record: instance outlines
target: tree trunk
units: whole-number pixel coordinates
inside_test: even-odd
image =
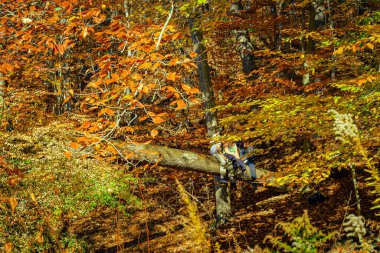
[[[0,71],[0,103],[4,102],[3,101],[3,95],[5,87],[5,83],[4,78],[2,73]]]
[[[207,57],[207,53],[206,48],[204,44],[203,37],[200,25],[200,17],[196,15],[189,18],[189,25],[191,37],[194,46],[194,50],[197,54],[195,59],[197,66],[197,70],[199,79],[199,83],[200,89],[202,93],[204,104],[206,111],[206,126],[208,133],[210,137],[214,134],[217,126],[217,118],[216,113],[208,110],[216,106],[213,88],[211,81],[210,69],[208,64]]]
[[[251,43],[248,30],[244,29],[240,30],[236,30],[235,33],[236,39],[238,44],[237,47],[241,60],[244,74],[249,75],[255,68],[253,52],[253,47]],[[241,12],[243,9],[242,1],[240,0],[241,1],[236,1],[232,2],[230,8],[229,13],[233,15],[233,14],[237,14]]]
[[[333,46],[333,51],[337,50],[336,49],[336,47],[334,37],[335,37],[334,30],[334,25],[330,0],[327,0],[327,5],[329,16],[329,26],[331,33],[331,42]],[[332,59],[331,76],[331,80],[334,81],[335,81],[336,69],[336,55],[334,54],[332,54],[331,59]]]
[[[311,32],[315,30],[315,21],[316,11],[312,3],[311,5],[310,3],[309,8],[309,26],[308,31]],[[313,41],[310,35],[309,37],[308,35],[307,40],[305,53],[308,54],[312,53],[313,49]]]
[[[197,54],[196,59],[198,73],[200,90],[201,90],[206,111],[205,115],[207,131],[209,138],[215,134],[217,125],[217,117],[216,112],[212,112],[208,110],[216,106],[215,99],[211,78],[210,71],[207,59],[207,52],[204,44],[200,21],[200,15],[196,13],[188,19],[191,37],[194,46],[194,50]],[[218,172],[214,179],[216,203],[216,216],[217,224],[230,218],[232,214],[230,199],[230,190],[226,184],[220,184],[218,179],[220,176],[220,165],[218,162],[216,170]],[[203,165],[207,166],[208,162],[204,161]]]
[[[309,33],[315,30],[316,25],[315,20],[316,15],[316,11],[313,4],[310,3],[309,6],[309,24],[308,29]],[[310,35],[306,38],[305,52],[306,56],[308,54],[311,54],[313,51],[314,46],[314,42]],[[307,85],[310,84],[310,80],[309,65],[307,58],[307,56],[304,64],[304,68],[309,72],[305,74],[303,76],[303,85]]]
[[[130,14],[130,5],[129,0],[124,0],[123,4],[124,6],[124,13],[126,18],[129,18]]]

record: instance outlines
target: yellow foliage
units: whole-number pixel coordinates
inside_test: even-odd
[[[189,236],[194,243],[192,248],[194,252],[210,252],[211,248],[211,245],[207,234],[206,227],[200,217],[198,211],[197,206],[190,198],[188,194],[180,182],[176,179],[177,186],[182,200],[186,206],[188,217],[182,217],[184,221],[185,228],[188,230]]]
[[[269,239],[269,240],[275,247],[284,250],[280,252],[308,253],[314,253],[318,252],[318,248],[322,246],[327,241],[331,240],[336,234],[336,232],[329,233],[326,235],[311,224],[307,211],[306,209],[301,217],[295,218],[291,223],[284,222],[280,222],[275,226],[282,229],[287,237],[291,240],[291,244],[282,241],[283,237],[282,236],[276,237],[270,235],[265,238],[265,240]]]
[[[377,197],[373,203],[376,205],[371,209],[380,209],[380,175],[379,171],[372,162],[372,160],[368,157],[368,153],[362,144],[358,129],[356,125],[353,122],[351,115],[347,114],[340,114],[334,110],[330,110],[335,114],[335,118],[334,129],[338,140],[342,141],[343,144],[349,144],[354,147],[355,151],[361,155],[367,167],[366,171],[371,175],[367,180],[369,181],[368,185],[374,188],[374,190],[370,192]],[[380,213],[375,214],[380,216]]]

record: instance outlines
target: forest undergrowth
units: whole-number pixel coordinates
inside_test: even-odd
[[[0,251],[13,252],[313,252],[380,252],[380,109],[380,2],[376,0],[187,0],[179,1],[159,0],[58,0],[52,1],[0,0]],[[234,180],[245,177],[239,173],[225,185],[215,183],[214,176],[232,169],[221,166],[220,162],[209,154],[212,144],[241,141],[249,147],[258,172],[257,186],[239,180],[229,199],[228,190]]]
[[[375,252],[379,250],[379,239],[380,227],[374,214],[370,209],[374,197],[368,193],[372,189],[363,182],[369,176],[361,169],[357,171],[358,187],[366,232],[359,245],[357,237],[349,238],[344,224],[349,214],[356,212],[355,196],[350,171],[334,171],[331,182],[322,185],[319,190],[327,198],[321,202],[308,204],[308,197],[311,193],[282,192],[260,186],[255,192],[248,184],[241,182],[233,195],[234,218],[225,226],[215,229],[213,211],[214,201],[212,176],[203,176],[196,173],[180,171],[174,175],[170,169],[149,170],[135,169],[131,171],[127,165],[119,165],[88,158],[81,158],[85,153],[69,157],[64,155],[77,132],[73,126],[83,118],[73,116],[68,124],[66,116],[56,119],[45,126],[35,127],[28,134],[1,132],[2,183],[1,188],[2,203],[0,212],[1,218],[0,237],[6,252],[199,252],[272,252],[276,250],[287,252]]]

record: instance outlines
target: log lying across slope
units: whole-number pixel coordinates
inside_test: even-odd
[[[187,170],[210,174],[220,174],[220,166],[218,160],[212,156],[208,155],[200,154],[194,152],[166,147],[163,146],[149,145],[122,144],[117,147],[125,154],[131,154],[133,160],[146,163],[157,164],[161,166],[170,167],[178,169]],[[257,177],[259,178],[265,175],[269,174],[269,171],[261,169],[257,169]]]

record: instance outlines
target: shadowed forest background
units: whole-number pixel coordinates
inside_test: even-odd
[[[0,0],[0,249],[5,252],[326,252],[380,252],[380,4],[378,0],[266,0],[247,1],[207,0],[159,1],[151,0],[63,1]],[[215,218],[216,195],[214,177],[219,173],[219,163],[209,153],[210,145],[222,141],[245,141],[254,148],[255,166],[265,175],[257,180],[257,188],[241,179],[231,191],[232,216],[226,224],[218,224]]]

